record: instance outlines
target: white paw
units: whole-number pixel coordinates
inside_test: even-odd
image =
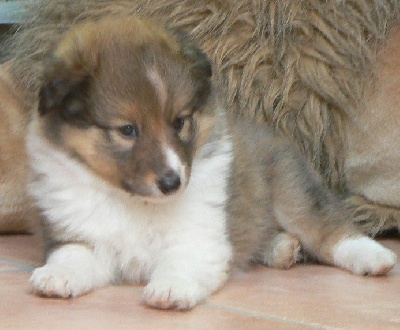
[[[64,298],[73,297],[78,295],[82,293],[81,289],[77,283],[76,279],[73,273],[63,268],[51,265],[45,265],[45,266],[35,269],[31,275],[30,282],[34,289],[37,294],[42,295],[49,297],[57,297]]]
[[[187,280],[184,280],[178,277],[173,279],[172,277],[150,282],[144,289],[143,296],[143,300],[145,304],[155,308],[164,309],[173,309],[184,310],[191,309],[205,298],[204,290],[201,290],[197,284]]]
[[[393,268],[396,262],[397,257],[395,253],[379,244],[379,243],[367,237],[359,237],[357,238],[350,238],[340,241],[333,250],[333,256],[335,265],[347,269],[356,274],[363,275],[383,275]]]

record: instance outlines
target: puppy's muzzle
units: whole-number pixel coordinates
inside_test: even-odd
[[[161,192],[165,195],[167,195],[171,194],[175,192],[180,188],[181,184],[181,179],[179,175],[173,171],[168,171],[167,173],[160,177],[157,181],[157,186]]]

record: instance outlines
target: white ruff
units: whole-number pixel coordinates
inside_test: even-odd
[[[31,281],[36,290],[46,295],[75,296],[99,286],[123,279],[135,282],[147,282],[144,297],[147,303],[160,307],[168,307],[169,302],[177,308],[189,308],[217,289],[226,280],[232,252],[226,233],[226,216],[224,208],[227,197],[226,186],[232,154],[230,141],[213,142],[218,151],[211,157],[206,159],[196,158],[193,164],[191,177],[185,192],[163,203],[145,203],[139,199],[111,186],[91,173],[88,169],[55,148],[36,134],[33,127],[28,137],[28,151],[36,178],[30,186],[30,191],[43,211],[50,226],[62,232],[63,239],[86,243],[91,249],[79,244],[72,244],[67,248],[63,247],[51,255],[46,265],[33,273]],[[67,284],[72,287],[65,291]]]

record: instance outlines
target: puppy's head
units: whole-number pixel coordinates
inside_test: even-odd
[[[133,194],[146,198],[158,198],[174,194],[183,189],[189,180],[192,162],[197,149],[204,141],[212,125],[213,109],[210,98],[211,86],[211,67],[206,55],[181,33],[169,32],[152,22],[134,17],[115,17],[79,24],[64,35],[48,61],[43,85],[39,97],[39,115],[41,134],[52,143],[82,163],[98,176],[112,184]]]

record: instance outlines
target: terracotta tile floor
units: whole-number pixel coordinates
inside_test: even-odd
[[[41,262],[41,248],[36,236],[22,236],[0,236],[0,329],[251,329],[330,329],[334,328],[359,329],[400,329],[400,264],[386,277],[372,278],[355,276],[341,270],[326,266],[301,264],[289,270],[279,270],[257,267],[248,272],[235,275],[227,285],[203,304],[188,312],[157,311],[144,307],[140,302],[141,287],[130,286],[108,287],[79,298],[68,300],[48,299],[36,297],[30,293],[28,282],[30,271]],[[400,239],[385,239],[382,243],[400,253]]]

